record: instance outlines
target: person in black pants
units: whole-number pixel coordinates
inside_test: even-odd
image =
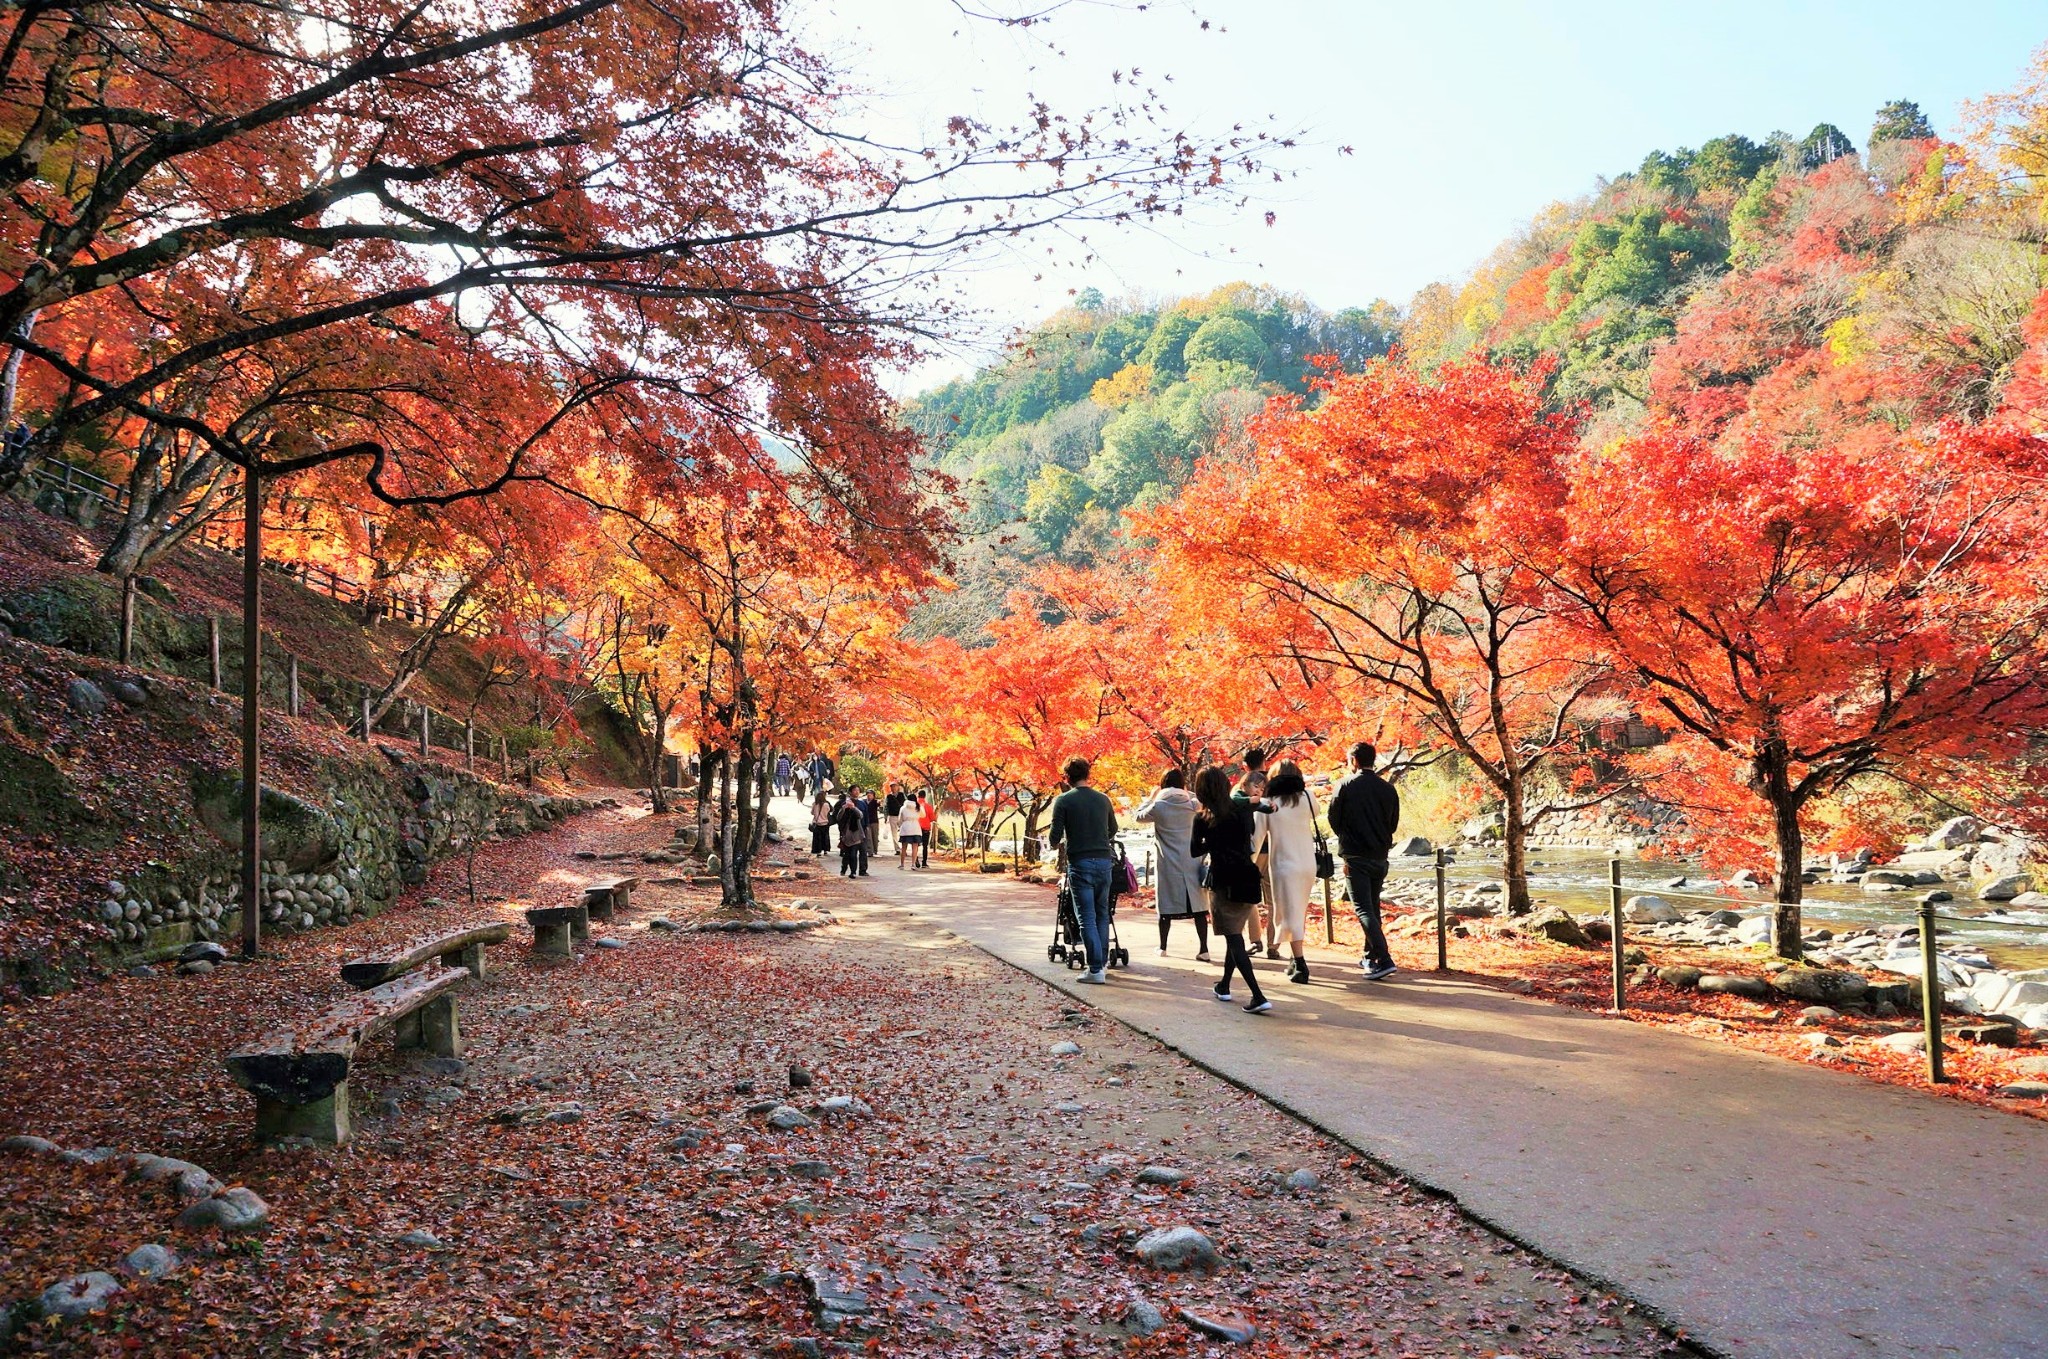
[[[855,877],[866,871],[866,822],[859,804],[853,797],[843,797],[834,818],[838,829],[841,858],[840,876]]]
[[[1365,950],[1359,964],[1367,980],[1380,981],[1392,977],[1396,971],[1388,947],[1381,919],[1381,894],[1389,869],[1389,856],[1401,813],[1398,792],[1375,771],[1376,749],[1371,742],[1360,742],[1351,749],[1352,774],[1338,786],[1329,806],[1328,818],[1345,865],[1353,908],[1364,932]]]
[[[1194,857],[1209,856],[1208,906],[1212,925],[1225,941],[1224,975],[1214,990],[1215,1000],[1232,1001],[1231,984],[1233,974],[1242,976],[1251,994],[1243,1009],[1259,1015],[1273,1008],[1259,986],[1244,939],[1244,932],[1261,898],[1261,874],[1251,855],[1254,814],[1249,804],[1232,799],[1229,776],[1220,767],[1211,765],[1198,772],[1194,792],[1200,806],[1193,823],[1190,848]]]

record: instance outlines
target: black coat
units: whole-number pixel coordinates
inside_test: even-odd
[[[1353,774],[1339,785],[1328,808],[1329,824],[1337,839],[1340,852],[1347,857],[1383,860],[1388,859],[1400,816],[1400,798],[1394,787],[1375,772],[1363,771]]]
[[[1192,826],[1190,852],[1197,857],[1205,855],[1209,858],[1210,889],[1220,892],[1226,900],[1242,904],[1255,904],[1261,900],[1261,875],[1251,851],[1254,829],[1253,811],[1248,804],[1232,801],[1221,821],[1212,822],[1207,808],[1198,812]]]

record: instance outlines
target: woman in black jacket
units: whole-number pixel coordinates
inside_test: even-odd
[[[1207,896],[1212,924],[1225,941],[1223,976],[1213,993],[1218,1001],[1230,1002],[1232,972],[1241,973],[1251,993],[1244,1009],[1251,1013],[1267,1013],[1272,1006],[1259,987],[1244,940],[1244,930],[1261,897],[1261,874],[1251,855],[1254,821],[1251,806],[1233,801],[1229,777],[1220,767],[1210,764],[1197,773],[1194,792],[1200,807],[1193,822],[1190,849],[1193,856],[1208,856]]]

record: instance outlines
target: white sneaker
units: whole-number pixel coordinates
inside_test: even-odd
[[[1106,984],[1106,976],[1101,971],[1087,971],[1079,975],[1076,979],[1076,983],[1097,984]]]

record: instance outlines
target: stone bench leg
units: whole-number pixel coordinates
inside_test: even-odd
[[[324,1099],[305,1104],[293,1104],[257,1097],[257,1131],[259,1139],[269,1141],[290,1137],[300,1137],[323,1143],[338,1145],[346,1142],[351,1134],[347,1081],[343,1081]]]
[[[630,888],[622,885],[612,890],[611,896],[611,904],[616,911],[625,911],[629,909]]]
[[[571,930],[573,940],[582,941],[589,939],[589,912],[584,909],[578,909],[572,917]]]
[[[418,1012],[421,1020],[421,1047],[433,1056],[459,1058],[462,1054],[462,1040],[459,1025],[456,997],[450,992],[437,997]]]
[[[568,921],[556,923],[535,925],[535,951],[550,956],[567,957],[573,955],[572,928]]]
[[[485,946],[480,943],[465,946],[454,952],[442,956],[440,960],[445,966],[460,966],[468,969],[474,980],[481,981],[485,976]]]
[[[602,921],[612,921],[614,913],[614,897],[610,891],[589,893],[584,900],[584,907],[588,917],[593,917]]]

